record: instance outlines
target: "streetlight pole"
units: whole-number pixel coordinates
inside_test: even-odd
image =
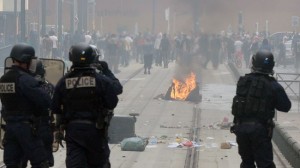
[[[88,9],[87,11],[88,5],[88,1],[84,0],[77,0],[79,1],[78,10],[78,30],[80,31],[84,30],[85,32],[87,29],[87,15]]]
[[[199,20],[200,16],[199,18],[200,12],[199,13],[200,8],[199,10],[200,6],[200,1],[198,0],[194,0],[192,4],[193,4],[193,17],[194,25],[193,23],[194,27],[194,33],[197,34],[199,33],[200,23],[200,18]]]
[[[73,34],[74,32],[74,23],[75,15],[74,11],[75,7],[74,8],[75,4],[75,1],[77,0],[72,0],[74,1],[70,3],[70,34]]]
[[[18,22],[17,15],[17,0],[14,0],[14,16],[15,30],[14,39],[14,43],[17,43],[18,27],[17,29],[18,26],[18,24],[17,20]]]
[[[154,0],[152,1],[153,5],[152,3],[153,6],[152,11],[153,16],[152,17],[152,33],[154,34],[155,33],[155,29],[156,25],[155,26],[156,18],[156,0]]]
[[[47,9],[46,7],[47,3],[46,5],[46,0],[40,0],[42,1],[41,6],[42,12],[41,10],[42,15],[41,20],[42,24],[41,22],[42,25],[41,30],[41,34],[43,37],[46,33],[46,13]]]
[[[26,28],[25,17],[26,19],[25,13],[26,15],[25,6],[25,0],[21,0],[21,14],[20,18],[21,28],[21,42],[25,42]]]
[[[62,4],[63,6],[62,0],[58,0],[58,7],[57,5],[58,9],[58,13],[57,15],[58,17],[58,21],[57,19],[58,23],[58,39],[60,43],[62,39]]]

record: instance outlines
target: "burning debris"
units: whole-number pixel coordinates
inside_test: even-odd
[[[182,81],[175,79],[173,79],[171,93],[170,97],[173,99],[180,100],[185,100],[187,98],[191,91],[195,89],[196,87],[196,77],[194,73],[192,73],[184,80],[186,81]]]
[[[176,79],[174,78],[172,82],[172,84],[169,88],[165,96],[165,99],[168,100],[179,100],[190,101],[196,103],[202,102],[201,101],[202,97],[199,92],[199,85],[196,80],[196,76],[192,71],[187,77],[182,80]]]

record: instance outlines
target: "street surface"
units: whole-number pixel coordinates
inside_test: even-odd
[[[225,120],[225,124],[232,121],[231,108],[232,99],[235,93],[236,78],[232,75],[230,70],[226,64],[221,64],[217,70],[213,69],[210,65],[206,70],[200,67],[199,62],[195,62],[192,66],[197,74],[197,80],[200,84],[200,92],[202,95],[202,102],[198,104],[185,101],[177,101],[165,100],[162,98],[166,93],[171,84],[173,76],[178,70],[174,62],[170,63],[167,69],[154,66],[150,75],[143,73],[142,64],[132,62],[128,67],[124,68],[120,67],[121,73],[116,75],[124,85],[124,92],[119,97],[120,101],[115,111],[115,115],[128,115],[131,113],[138,113],[137,121],[135,125],[135,132],[137,136],[148,138],[152,136],[156,136],[159,142],[155,145],[148,145],[145,150],[141,152],[127,151],[121,151],[120,144],[110,144],[111,152],[110,160],[113,168],[184,168],[186,165],[187,152],[192,149],[186,146],[180,147],[176,147],[169,145],[174,143],[179,139],[189,138],[192,129],[198,129],[199,133],[199,137],[197,138],[195,150],[197,154],[193,168],[235,168],[239,167],[240,161],[235,140],[235,135],[230,133],[227,127],[221,129],[221,123]],[[65,148],[60,148],[58,152],[54,153],[55,157],[55,168],[65,168]],[[196,128],[193,126],[194,108],[198,109],[200,119]],[[222,142],[231,142],[231,149],[221,149],[220,146]],[[274,155],[277,168],[283,167],[276,154]],[[132,75],[138,71],[140,72],[132,78]],[[2,158],[3,151],[0,151],[0,157]],[[285,119],[280,114],[279,119]]]

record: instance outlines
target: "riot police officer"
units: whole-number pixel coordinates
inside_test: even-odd
[[[108,78],[111,82],[112,87],[113,86],[115,94],[119,95],[120,94],[123,92],[123,87],[119,81],[111,71],[106,61],[100,60],[101,53],[99,51],[96,46],[92,45],[89,45],[92,47],[93,51],[93,57],[95,58],[93,63],[92,66],[93,67],[97,69],[99,74],[103,75],[103,76]],[[107,117],[106,115],[105,119],[106,123],[104,130],[105,128],[105,136],[107,140],[108,141],[109,141],[108,132],[108,128],[111,120],[114,115],[114,109],[104,109],[102,110],[106,110]]]
[[[69,58],[72,63],[71,71],[66,74],[56,85],[53,99],[52,110],[56,114],[57,126],[65,125],[65,139],[67,148],[66,167],[68,168],[83,167],[95,167],[99,168],[106,167],[110,167],[109,160],[109,156],[110,152],[105,134],[105,119],[107,115],[107,109],[114,109],[119,101],[111,82],[108,78],[96,72],[91,66],[94,60],[92,47],[85,44],[78,44],[71,47],[69,53]]]
[[[37,129],[38,135],[42,139],[43,143],[46,153],[48,162],[50,167],[54,166],[54,159],[52,150],[53,138],[53,127],[52,125],[54,120],[54,116],[53,115],[49,109],[45,110],[47,111],[42,111],[40,112],[44,114],[43,115],[40,119],[40,124],[39,124]],[[41,60],[38,59],[36,63],[36,69],[34,73],[33,74],[34,78],[38,81],[40,87],[45,91],[46,91],[51,98],[53,97],[54,89],[54,85],[48,82],[45,78],[45,76],[46,72],[43,64]],[[24,158],[24,160],[21,167],[26,168],[27,166],[27,158]]]
[[[43,90],[39,86],[39,82],[31,75],[32,65],[31,67],[32,60],[35,56],[35,51],[33,47],[23,43],[21,44],[16,44],[12,49],[10,55],[13,61],[13,64],[11,69],[0,78],[0,96],[3,107],[1,114],[6,123],[6,128],[5,126],[6,133],[4,137],[4,162],[7,168],[17,168],[20,166],[22,158],[25,157],[29,159],[33,168],[49,168],[47,158],[42,141],[38,135],[37,130],[40,119],[44,114],[40,111],[46,111],[49,109],[51,101],[50,96]]]
[[[92,67],[95,67],[99,72],[101,74],[110,79],[114,88],[115,93],[118,95],[122,93],[123,91],[123,87],[120,82],[115,76],[109,68],[108,63],[102,60],[100,60],[100,58],[101,54],[95,45],[89,45],[92,47],[93,51],[94,63],[93,61]]]
[[[240,78],[237,85],[236,95],[233,100],[232,109],[232,113],[234,116],[234,125],[230,131],[236,134],[236,140],[238,144],[238,150],[242,160],[240,168],[255,168],[255,166],[262,168],[275,168],[275,165],[273,161],[273,154],[271,141],[274,124],[272,120],[275,114],[275,109],[284,112],[288,112],[291,107],[291,103],[283,87],[272,77],[274,64],[275,64],[273,54],[265,49],[257,52],[252,58],[252,72],[241,77]]]

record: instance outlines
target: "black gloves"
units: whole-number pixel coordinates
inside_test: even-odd
[[[101,65],[103,73],[104,72],[105,72],[109,70],[109,68],[107,62],[103,61],[99,61],[100,66]]]

